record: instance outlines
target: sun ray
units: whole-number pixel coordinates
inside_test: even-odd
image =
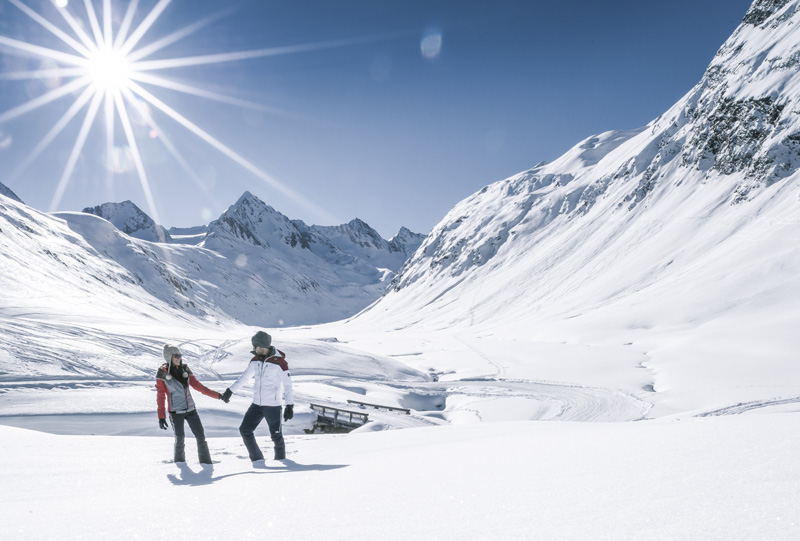
[[[87,62],[86,58],[44,47],[35,45],[4,36],[0,35],[0,44],[38,56],[48,58],[68,64],[80,66],[86,66]]]
[[[22,11],[32,19],[56,36],[68,45],[84,56],[89,53],[88,49],[76,41],[32,9],[18,0],[9,0],[13,5]]]
[[[66,8],[67,7],[57,7],[58,11],[67,23],[72,29],[81,41],[89,50],[93,52],[97,50],[97,45],[88,35]]]
[[[125,98],[134,106],[150,128],[156,131],[159,140],[180,166],[189,176],[209,200],[213,199],[200,178],[180,152],[158,123],[147,113],[146,109],[128,88],[123,88],[122,91]]]
[[[269,107],[252,102],[231,97],[216,93],[148,74],[140,73],[132,73],[130,79],[147,84],[161,87],[223,103],[243,107],[249,109],[267,113],[283,115],[285,112],[278,109]]]
[[[41,107],[77,90],[82,87],[91,83],[88,77],[82,77],[55,89],[37,98],[31,100],[0,115],[0,124]]]
[[[138,84],[132,82],[129,86],[131,90],[166,114],[210,145],[273,188],[307,208],[325,217],[335,219],[330,212],[312,202],[282,183],[253,164],[200,128],[173,109],[148,92]]]
[[[125,56],[129,54],[162,13],[172,0],[159,0],[159,2],[148,14],[142,22],[118,50]]]
[[[132,0],[128,5],[126,13],[118,30],[113,46],[116,49],[120,49],[126,38],[138,6],[139,0]]]
[[[156,223],[161,223],[144,166],[133,132],[128,114],[122,98],[121,92],[119,90],[114,93],[114,100],[121,120],[122,126],[130,148],[139,177],[140,181],[151,216]],[[162,231],[157,228],[157,232],[160,242],[164,242],[164,236]]]
[[[97,91],[93,97],[92,103],[88,109],[79,133],[68,160],[66,166],[50,204],[49,211],[52,212],[56,210],[60,204],[62,198],[81,153],[90,129],[93,123],[100,105],[102,94]]]
[[[382,39],[377,37],[364,37],[342,40],[336,40],[289,46],[274,47],[252,50],[177,58],[148,61],[140,61],[133,64],[136,72],[167,69],[245,60],[265,57],[291,54],[342,47]]]
[[[114,104],[110,93],[106,92],[104,101],[105,107],[105,120],[106,142],[106,184],[109,188],[112,184],[113,176],[113,166],[114,132]]]
[[[30,80],[55,77],[74,77],[84,75],[86,71],[84,68],[49,68],[26,71],[0,73],[0,80]]]
[[[103,28],[104,42],[108,48],[112,47],[113,40],[112,31],[112,19],[111,0],[103,0]]]
[[[105,43],[100,27],[99,22],[94,9],[93,5],[92,0],[84,0],[85,7],[95,40],[99,48],[103,48],[102,47]]]
[[[88,86],[61,118],[57,121],[47,134],[16,168],[10,176],[9,180],[13,180],[31,164],[50,144],[61,132],[85,105],[96,91],[90,86]]]
[[[205,18],[201,20],[162,38],[157,40],[146,46],[129,53],[127,57],[130,62],[136,62],[190,35],[207,26],[211,23],[229,14],[232,10],[229,9],[222,12]]]

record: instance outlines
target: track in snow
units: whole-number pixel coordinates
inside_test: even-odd
[[[696,415],[696,417],[708,417],[732,415],[737,415],[764,408],[772,408],[789,406],[790,407],[794,406],[793,411],[800,411],[800,397],[791,397],[787,398],[759,401],[755,401],[737,404],[716,410],[706,412]]]

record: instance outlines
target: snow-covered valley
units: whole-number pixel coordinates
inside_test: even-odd
[[[98,206],[90,213],[44,213],[28,207],[0,184],[0,451],[1,525],[15,539],[185,538],[190,536],[309,539],[800,539],[800,361],[800,147],[800,0],[756,0],[741,25],[719,51],[699,84],[662,116],[641,129],[590,136],[557,160],[488,186],[455,206],[425,239],[406,230],[387,242],[358,220],[337,227],[306,226],[247,194],[208,226],[168,232],[128,204]],[[288,460],[250,463],[238,427],[251,399],[246,389],[228,402],[195,396],[215,464],[198,465],[192,436],[187,435],[187,463],[171,463],[171,432],[158,430],[154,378],[165,342],[178,346],[200,382],[218,392],[232,385],[250,358],[251,336],[263,327],[286,354],[294,383],[296,416],[285,424]],[[317,417],[311,403],[368,413],[370,422],[347,435],[307,434]],[[256,433],[262,449],[271,446],[263,424]],[[352,401],[406,409],[401,411],[360,406]]]

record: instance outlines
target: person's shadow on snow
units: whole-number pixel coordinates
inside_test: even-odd
[[[348,465],[303,464],[299,464],[289,458],[281,460],[267,463],[264,460],[253,462],[253,468],[263,472],[282,473],[301,471],[324,471],[342,468]]]
[[[201,470],[197,472],[193,470],[184,462],[176,463],[180,474],[168,474],[167,477],[172,484],[196,486],[207,485],[226,478],[241,475],[275,473],[285,473],[299,471],[324,471],[342,468],[347,465],[301,464],[288,459],[265,465],[264,461],[257,461],[252,465],[253,470],[214,476],[214,465],[201,464]]]

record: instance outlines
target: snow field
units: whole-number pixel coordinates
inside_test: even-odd
[[[506,422],[348,434],[341,436],[287,436],[288,459],[282,463],[267,459],[262,467],[253,467],[239,438],[209,438],[214,466],[197,465],[193,437],[187,440],[187,464],[170,464],[171,442],[168,438],[52,435],[0,426],[0,460],[15,467],[1,470],[0,514],[4,531],[17,539],[176,539],[201,536],[209,538],[362,539],[796,539],[800,532],[800,465],[795,457],[800,440],[796,413],[616,423]],[[268,438],[261,436],[259,442],[270,457]]]

